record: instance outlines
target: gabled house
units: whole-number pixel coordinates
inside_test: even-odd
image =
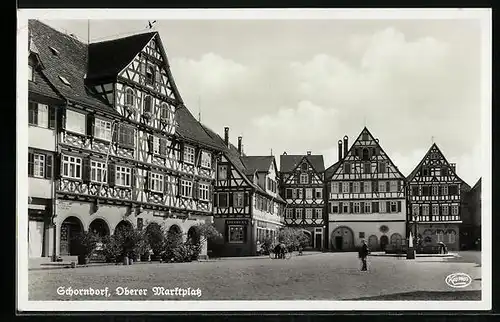
[[[223,233],[223,239],[209,245],[209,250],[216,256],[239,256],[256,255],[257,242],[262,243],[267,238],[274,240],[283,224],[283,210],[286,202],[279,196],[279,186],[278,173],[274,156],[248,156],[243,153],[242,142],[242,137],[238,137],[238,148],[229,142],[229,127],[224,128],[224,139],[206,126],[206,131],[210,134],[213,140],[223,146],[223,151],[217,163],[217,171],[214,198],[214,222],[218,230]]]
[[[324,161],[322,155],[314,155],[308,152],[304,155],[289,155],[285,152],[280,157],[280,167],[281,193],[287,203],[285,214],[285,222],[286,226],[302,229],[309,237],[311,247],[315,249],[323,249],[326,245],[326,222],[325,218],[326,212],[324,198]]]
[[[82,231],[92,230],[102,235],[112,234],[120,226],[143,228],[150,224],[164,225],[167,230],[181,232],[185,238],[199,238],[195,227],[198,223],[211,220],[213,184],[215,177],[215,155],[221,151],[187,109],[175,84],[165,51],[158,32],[150,32],[88,45],[71,36],[58,31],[39,21],[29,20],[29,29],[40,60],[44,67],[41,71],[47,82],[61,98],[55,125],[58,152],[54,156],[55,206],[53,210],[56,241],[52,253],[59,255],[75,255],[71,237]]]
[[[449,250],[460,250],[460,227],[462,223],[462,204],[470,187],[456,174],[456,164],[449,163],[435,142],[407,178],[408,218],[409,230],[422,241],[422,246],[436,246],[438,242],[443,242],[447,245]]]

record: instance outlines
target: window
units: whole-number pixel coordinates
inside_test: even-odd
[[[308,167],[307,163],[303,162],[305,163],[302,163],[301,168],[303,171],[307,171]]]
[[[91,173],[90,180],[94,182],[101,183],[107,183],[107,176],[106,165],[104,162],[100,162],[92,160],[91,161]]]
[[[77,133],[81,134],[85,134],[86,132],[86,115],[81,113],[76,112],[71,110],[67,110],[66,113],[66,130]]]
[[[154,84],[155,76],[155,71],[153,66],[152,65],[148,65],[146,71],[146,84],[148,85],[152,85]]]
[[[417,216],[419,215],[419,211],[420,209],[419,205],[413,205],[412,208],[412,212],[413,216]]]
[[[296,199],[297,197],[297,190],[299,189],[292,189],[292,199]]]
[[[202,151],[201,158],[201,166],[205,168],[210,169],[211,167],[211,155],[210,153],[206,151]]]
[[[146,96],[144,100],[143,113],[152,113],[152,97],[150,96]]]
[[[345,164],[344,162],[344,173],[346,174],[350,174],[351,172],[351,164],[346,162]]]
[[[378,181],[378,191],[381,192],[386,192],[386,182],[384,181]]]
[[[151,172],[150,171],[149,182],[149,189],[152,191],[157,192],[161,192],[161,194],[164,190],[164,179],[163,175],[157,173]]]
[[[219,165],[218,168],[218,176],[219,180],[227,180],[227,165]]]
[[[449,195],[459,195],[458,186],[456,185],[450,185],[448,189]]]
[[[397,206],[397,202],[395,201],[391,201],[390,204],[390,211],[391,213],[395,213],[398,212]]]
[[[332,202],[331,205],[331,212],[334,213],[339,213],[339,202]]]
[[[238,225],[239,226],[233,225],[229,226],[228,225],[229,237],[229,242],[232,243],[243,243],[244,241],[244,226]]]
[[[322,188],[316,188],[315,193],[316,191],[316,199],[322,199]]]
[[[45,155],[35,153],[34,155],[34,159],[33,176],[35,177],[44,178],[45,176]]]
[[[381,173],[385,173],[387,170],[387,166],[385,161],[380,161],[378,164],[378,172]]]
[[[49,126],[49,109],[48,105],[33,103],[35,102],[29,102],[28,106],[29,118],[29,124],[46,128],[50,127]],[[53,114],[52,117],[54,117]]]
[[[221,208],[227,208],[228,206],[228,193],[218,193],[217,197],[218,199],[218,206]]]
[[[100,119],[95,119],[94,130],[94,137],[108,141],[111,141],[112,137],[112,135],[111,122]]]
[[[360,182],[354,182],[353,185],[353,192],[356,193],[360,193]]]
[[[439,205],[435,204],[433,204],[432,207],[432,214],[433,216],[437,216],[439,213]]]
[[[135,103],[134,105],[135,94],[133,89],[129,88],[126,89],[125,98],[125,105],[127,106],[134,107]]]
[[[187,146],[185,146],[184,149],[184,155],[183,157],[185,162],[190,164],[194,164],[195,162],[195,148]]]
[[[135,145],[135,130],[133,127],[125,125],[126,124],[120,124],[119,128],[118,129],[118,142],[122,145],[124,145],[130,147],[134,147]]]
[[[301,208],[297,208],[296,211],[296,218],[297,218],[301,219],[303,216],[303,209]]]
[[[418,196],[419,194],[419,186],[412,186],[411,189],[411,194],[414,196]]]
[[[200,183],[199,186],[199,199],[204,201],[208,201],[209,199],[209,185],[207,184]]]
[[[309,179],[309,175],[306,173],[301,173],[300,178],[300,184],[307,184],[309,180],[307,179]]]
[[[433,185],[432,188],[432,195],[437,196],[439,193],[439,186],[435,185]]]
[[[448,230],[447,234],[448,238],[448,242],[451,243],[455,243],[456,239],[456,232],[453,230]]]
[[[316,208],[315,211],[316,218],[322,218],[322,209],[320,208]]]
[[[354,213],[360,213],[360,202],[354,202]]]
[[[370,174],[371,172],[371,163],[367,162],[365,162],[364,165],[364,173],[366,174]]]
[[[379,203],[379,207],[380,213],[386,213],[387,211],[386,206],[386,202],[384,201],[380,201]]]
[[[349,213],[349,204],[344,202],[342,206],[342,212],[345,213]]]
[[[313,199],[313,189],[311,188],[307,188],[305,189],[306,193],[306,199]]]
[[[63,155],[62,158],[62,176],[75,179],[81,179],[82,177],[81,169],[82,163],[82,159],[77,157]]]
[[[442,195],[448,195],[448,187],[447,185],[443,185],[441,188]]]
[[[447,205],[442,205],[442,215],[444,216],[448,216],[449,214],[449,206]]]
[[[349,182],[343,182],[342,185],[342,192],[345,193],[349,193],[350,187],[350,186]]]
[[[449,174],[449,169],[445,166],[444,165],[441,169],[441,172],[443,176],[448,176]]]
[[[430,194],[430,187],[428,186],[422,186],[422,196],[429,196]]]
[[[286,211],[286,218],[293,218],[293,208],[287,208]]]
[[[131,168],[117,165],[116,167],[115,176],[115,184],[119,186],[130,187],[131,185]]]
[[[70,82],[64,77],[59,75],[59,78],[65,85],[70,86],[71,86]]]
[[[364,205],[364,212],[367,213],[372,213],[372,206],[371,202],[365,202]]]
[[[299,199],[303,199],[303,190],[304,189],[300,188],[298,189],[297,190],[297,198]]]
[[[339,193],[339,183],[337,182],[332,182],[331,186],[332,192],[333,193]]]
[[[233,193],[233,206],[236,208],[243,208],[244,206],[244,193],[242,192],[237,192]]]
[[[429,176],[429,169],[427,167],[423,167],[422,170],[422,175],[425,176]]]
[[[193,190],[192,192],[193,186],[193,182],[189,180],[181,180],[181,189],[180,194],[182,197],[191,198],[193,195]]]
[[[440,168],[432,168],[431,171],[431,175],[434,176],[440,176],[441,174]]]
[[[422,215],[424,216],[428,216],[429,214],[429,206],[428,204],[424,204],[423,206],[422,204]]]
[[[393,192],[397,192],[398,182],[393,180],[391,181],[390,182],[390,191]]]
[[[365,238],[365,232],[359,232],[358,236],[360,237],[358,238],[362,238],[360,239]]]
[[[437,242],[443,242],[444,240],[444,232],[441,230],[437,230],[436,234],[437,236]]]
[[[369,160],[369,150],[366,148],[364,148],[362,154],[362,160],[366,161]]]
[[[291,199],[292,197],[292,189],[290,188],[286,188],[285,191],[285,198],[287,199]]]
[[[307,219],[312,219],[313,209],[311,208],[306,208],[305,212],[306,218]]]
[[[363,182],[363,185],[364,193],[371,193],[372,187],[372,183],[369,181],[365,181],[367,182]]]
[[[451,208],[451,214],[454,216],[458,216],[459,212],[459,207],[456,205],[452,205]]]
[[[152,142],[153,154],[158,155],[160,155],[160,138],[156,136],[152,136]]]
[[[161,105],[160,113],[160,117],[162,121],[168,123],[170,120],[170,115],[171,113],[170,108],[168,104],[165,103]]]
[[[28,67],[28,79],[29,81],[33,81],[34,70],[32,65],[29,64]]]

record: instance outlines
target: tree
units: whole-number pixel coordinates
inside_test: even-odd
[[[153,252],[154,256],[159,256],[164,248],[165,239],[165,235],[164,230],[160,225],[155,223],[151,223],[146,227],[145,234],[146,239],[147,243]]]
[[[222,234],[218,231],[213,223],[200,223],[193,227],[195,236],[191,236],[191,238],[188,238],[187,243],[192,250],[192,259],[198,259],[200,253],[205,242],[210,241],[214,241],[218,239],[222,238]]]
[[[87,231],[79,234],[75,237],[75,245],[77,249],[78,259],[79,264],[87,264],[91,256],[97,248],[97,245],[101,240],[99,235],[91,231]]]

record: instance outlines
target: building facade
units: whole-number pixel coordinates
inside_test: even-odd
[[[310,247],[314,249],[324,249],[326,245],[326,222],[325,217],[326,213],[324,197],[324,161],[322,155],[313,155],[309,152],[305,155],[289,155],[285,152],[280,157],[280,165],[281,193],[286,202],[285,217],[285,226],[298,228],[302,229],[309,237],[310,243]]]
[[[285,202],[279,195],[279,186],[278,173],[274,156],[248,156],[243,153],[242,142],[242,137],[238,137],[238,148],[231,144],[229,138],[229,127],[224,128],[224,139],[211,130],[205,127],[215,141],[224,147],[217,164],[217,172],[214,199],[214,223],[218,231],[222,232],[223,238],[209,245],[209,251],[215,256],[244,256],[255,255],[257,250],[257,242],[263,243],[266,238],[274,240],[283,224],[283,213]]]
[[[52,254],[61,255],[75,255],[72,237],[83,231],[92,230],[102,235],[113,234],[117,227],[124,225],[141,229],[150,224],[158,224],[170,231],[175,230],[183,233],[185,239],[198,235],[195,227],[199,222],[211,221],[213,184],[215,177],[215,158],[219,150],[185,106],[175,84],[159,34],[153,32],[87,45],[38,21],[32,20],[29,24],[30,32],[44,68],[42,73],[62,99],[55,122],[54,143],[58,152],[54,154],[53,177],[55,196],[53,222],[56,228]]]
[[[406,206],[404,184],[405,178],[381,147],[378,140],[373,137],[366,126],[348,150],[348,136],[344,137],[343,143],[339,141],[339,151],[344,150],[341,160],[328,169],[327,188],[329,221],[328,225],[329,243],[330,250],[341,251],[352,250],[359,246],[363,239],[367,240],[371,250],[385,250],[388,244],[397,246],[406,242]]]
[[[462,221],[462,204],[467,192],[470,188],[456,173],[456,165],[448,162],[438,146],[434,143],[421,161],[407,178],[408,216],[409,230],[422,241],[423,246],[434,246],[443,241],[447,246],[449,250],[459,250],[460,242],[459,228]]]

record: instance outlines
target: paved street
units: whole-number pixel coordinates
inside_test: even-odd
[[[431,258],[419,258],[412,260],[390,257],[369,257],[369,272],[359,272],[359,263],[356,253],[324,253],[306,256],[294,257],[289,260],[272,260],[268,258],[219,260],[201,262],[170,264],[138,264],[130,266],[106,266],[65,269],[38,270],[29,272],[29,300],[36,300],[163,300],[174,299],[197,300],[344,300],[348,299],[393,300],[440,300],[480,300],[481,267],[475,262],[479,255],[468,252],[462,259],[450,260]],[[113,294],[117,287],[128,287],[128,289],[147,289],[147,295],[121,296],[114,294],[110,297],[81,295],[71,297],[57,294],[57,287],[72,287],[72,289],[109,287],[109,291]],[[445,283],[446,275],[458,272],[469,274],[473,280],[472,284],[463,289],[453,289]],[[154,295],[153,287],[201,289],[201,296],[184,296]]]

